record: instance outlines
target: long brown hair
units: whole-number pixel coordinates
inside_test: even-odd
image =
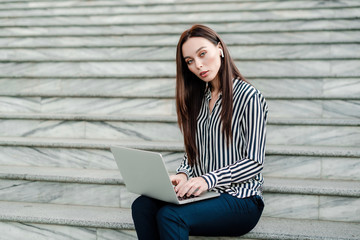
[[[220,113],[223,133],[226,138],[228,145],[232,138],[231,124],[232,120],[233,106],[233,96],[232,87],[234,78],[238,78],[245,80],[240,73],[230,55],[226,45],[215,31],[203,25],[194,25],[189,29],[184,31],[180,37],[177,47],[176,60],[177,69],[176,78],[176,104],[178,123],[181,130],[184,136],[184,142],[189,164],[193,167],[197,162],[198,153],[196,144],[197,118],[200,111],[206,88],[206,83],[200,79],[189,70],[182,53],[182,46],[190,37],[202,37],[217,45],[220,43],[225,56],[221,59],[221,65],[218,74],[220,81],[220,90],[222,93],[222,108]]]

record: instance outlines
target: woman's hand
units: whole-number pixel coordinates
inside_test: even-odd
[[[202,193],[208,190],[208,185],[205,180],[201,177],[197,177],[187,180],[187,176],[184,174],[179,174],[171,176],[170,177],[170,178],[172,182],[175,186],[175,191],[179,197],[184,197],[182,196],[187,195],[189,198],[191,195],[198,196]]]
[[[173,185],[178,187],[184,184],[187,180],[187,175],[183,173],[178,173],[180,174],[172,175],[171,174],[170,179]]]

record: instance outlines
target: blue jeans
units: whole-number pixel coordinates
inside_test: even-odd
[[[137,198],[132,205],[132,215],[139,240],[162,239],[188,239],[189,235],[196,236],[238,236],[246,234],[255,227],[262,213],[264,206],[261,197],[257,196],[241,199],[237,198],[223,192],[219,197],[192,203],[183,205],[175,205],[167,203],[144,196]]]

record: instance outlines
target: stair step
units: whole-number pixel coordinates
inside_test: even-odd
[[[27,226],[41,226],[46,225],[45,230],[49,228],[58,232],[65,231],[69,232],[69,229],[63,229],[66,227],[73,226],[79,228],[91,228],[86,231],[88,235],[87,240],[92,233],[94,239],[100,234],[104,234],[104,231],[109,231],[109,235],[119,235],[122,233],[117,230],[132,230],[134,229],[129,210],[118,208],[90,207],[80,206],[64,206],[48,204],[25,203],[7,202],[0,202],[0,215],[1,223],[15,228],[20,227],[16,222],[26,223]],[[360,233],[360,228],[358,223],[348,223],[324,221],[285,219],[262,217],[258,225],[249,233],[243,237],[255,239],[315,239],[341,239],[356,240]],[[198,239],[201,237],[191,237],[191,239]],[[12,231],[6,233],[6,230],[4,234],[11,234]],[[239,238],[227,238],[230,239],[241,239]],[[223,237],[220,239],[228,239]]]
[[[142,62],[138,61],[135,65],[133,62],[94,62],[90,61],[76,62],[12,62],[0,63],[1,78],[7,78],[11,77],[22,78],[65,78],[69,77],[90,78],[115,78],[120,77],[125,78],[162,77],[175,77],[175,61],[160,61]],[[237,65],[242,66],[240,69],[244,75],[250,78],[255,77],[260,77],[264,78],[269,77],[287,77],[291,76],[296,77],[321,77],[325,78],[339,76],[340,78],[345,77],[351,77],[356,78],[360,76],[360,61],[354,60],[315,60],[311,61],[303,60],[293,60],[289,61],[275,60],[260,60],[258,61],[246,61],[236,62]]]
[[[80,114],[67,114],[31,113],[0,113],[0,119],[25,120],[48,120],[71,121],[115,121],[126,122],[159,123],[170,123],[177,124],[177,120],[176,116],[162,116],[132,115],[102,115]],[[305,126],[360,126],[360,119],[309,119],[304,119],[296,118],[298,119],[274,118],[269,117],[268,122],[269,125],[290,125]]]
[[[84,79],[60,79],[12,79],[6,78],[0,79],[0,95],[6,96],[27,97],[109,97],[125,97],[123,96],[133,97],[170,98],[174,98],[175,94],[175,78],[156,78],[147,78],[103,79],[96,78]],[[355,80],[353,84],[357,84]]]
[[[55,37],[77,36],[90,37],[109,37],[129,35],[145,36],[152,35],[166,34],[179,36],[184,30],[189,28],[189,24],[166,24],[168,23],[158,24],[155,28],[151,25],[141,25],[134,23],[130,25],[116,26],[94,26],[90,25],[85,27],[83,26],[74,26],[38,27],[26,26],[26,28],[22,27],[7,27],[0,28],[0,37],[44,37],[48,36]],[[357,21],[351,20],[339,20],[333,19],[330,25],[328,20],[319,20],[313,21],[297,20],[282,22],[274,22],[270,21],[264,22],[245,22],[239,23],[235,22],[231,23],[208,23],[207,26],[208,26],[216,31],[221,35],[224,33],[235,33],[239,34],[250,33],[287,33],[317,31],[356,31],[360,30]],[[235,28],[237,32],[233,32]]]
[[[17,9],[25,8],[32,9],[40,9],[47,8],[45,9],[70,8],[77,8],[90,7],[113,6],[111,7],[122,6],[133,7],[140,6],[144,7],[160,5],[169,5],[174,7],[184,5],[188,5],[190,1],[182,1],[176,2],[167,0],[163,1],[162,0],[140,1],[131,2],[125,1],[95,1],[83,3],[84,2],[68,1],[64,2],[64,1],[52,3],[51,1],[42,1],[32,2],[29,4],[30,0],[6,0],[1,3],[1,5],[4,10],[8,10],[12,8]],[[225,0],[220,3],[232,3],[245,4],[249,2],[248,0],[241,0],[237,1],[231,0]],[[270,1],[258,0],[253,0],[251,6],[259,4],[263,2],[267,3],[268,2],[272,4],[280,1],[276,0]],[[208,0],[205,4],[218,3],[220,2],[217,0]],[[204,2],[199,1],[195,1],[192,3],[200,3],[204,4]],[[344,4],[339,5],[344,7]],[[302,4],[305,1],[301,1]],[[352,4],[350,0],[350,4]],[[348,3],[349,1],[345,2]]]
[[[22,62],[26,61],[33,62],[41,62],[84,61],[175,61],[174,47],[144,47],[140,48],[136,47],[122,48],[94,48],[72,48],[68,49],[64,48],[61,49],[53,48],[48,49],[44,48],[26,49],[0,49],[0,62]],[[356,59],[360,58],[360,53],[352,49],[360,48],[360,44],[338,44],[334,45],[324,44],[311,45],[273,46],[256,45],[258,46],[230,46],[229,49],[235,61],[254,60],[319,60],[352,59]]]
[[[4,37],[0,38],[0,45],[3,49],[16,48],[39,48],[90,47],[171,47],[175,50],[179,36],[175,35],[150,35],[145,37],[133,36],[119,36],[80,36],[66,37],[62,36],[52,37],[44,37],[40,36],[34,37]],[[221,34],[222,39],[226,42],[228,47],[237,46],[276,45],[287,45],[292,44],[296,45],[319,44],[352,44],[359,43],[360,31],[326,31],[308,32],[304,31],[300,32],[272,33],[253,33],[241,34],[225,33]]]
[[[308,20],[306,21],[315,20],[351,19],[356,20],[360,12],[360,8],[352,7],[354,8],[344,8],[323,9],[311,10],[313,9],[301,10],[297,9],[293,10],[280,11],[274,10],[265,10],[261,12],[243,12],[239,15],[238,11],[228,12],[211,12],[211,15],[207,12],[187,13],[189,12],[177,13],[167,12],[154,14],[142,13],[140,19],[138,15],[128,14],[120,14],[112,16],[101,16],[97,15],[89,16],[71,16],[61,17],[57,16],[29,18],[28,17],[6,18],[2,19],[0,23],[0,27],[4,27],[47,26],[61,26],[70,25],[83,26],[94,25],[98,26],[119,25],[126,25],[135,23],[140,24],[151,24],[153,25],[166,23],[185,24],[192,24],[194,21],[211,23],[216,19],[215,23],[244,22],[253,22],[276,21],[285,22],[291,20]]]
[[[175,78],[158,78],[154,78],[132,79],[131,78],[115,79],[102,79],[98,78],[82,79],[71,78],[67,79],[58,78],[56,79],[49,79],[13,78],[15,79],[4,78],[0,79],[0,96],[17,97],[102,97],[113,98],[117,97],[121,98],[125,97],[142,98],[169,98],[174,99],[175,95]],[[298,99],[337,100],[353,100],[360,99],[360,82],[358,78],[296,78],[282,78],[270,79],[253,78],[247,80],[263,93],[266,99],[289,99],[293,100]],[[274,88],[275,84],[278,87]]]
[[[304,178],[323,179],[346,180],[360,180],[360,175],[358,171],[360,164],[360,153],[356,154],[357,149],[337,148],[330,149],[318,152],[319,147],[312,147],[304,146],[300,149],[289,152],[289,148],[294,148],[294,146],[279,147],[268,145],[266,152],[266,158],[264,170],[265,176],[280,178]],[[38,140],[34,139],[27,141],[17,139],[18,143],[14,142],[11,146],[8,146],[0,145],[0,165],[32,166],[86,169],[107,169],[116,170],[117,166],[109,149],[105,145],[103,149],[91,149],[86,146],[74,148],[56,146],[31,146],[31,142]],[[183,151],[178,149],[161,150],[160,148],[154,151],[162,152],[168,171],[175,171],[183,157]],[[129,147],[137,147],[136,142]],[[113,144],[121,144],[124,142],[117,142]],[[146,150],[153,150],[149,148]]]
[[[138,195],[130,193],[125,189],[122,178],[117,170],[88,170],[29,167],[2,166],[0,174],[2,190],[0,196],[1,201],[30,202],[97,206],[108,207],[118,207],[129,208],[132,202]],[[264,193],[265,203],[267,207],[264,213],[265,216],[275,217],[305,219],[311,219],[360,222],[360,218],[355,214],[359,209],[360,186],[359,181],[339,181],[299,179],[280,179],[265,177]],[[343,202],[346,202],[347,209],[343,208]]]
[[[46,138],[16,137],[0,137],[0,146],[6,146],[21,147],[19,146],[27,147],[74,148],[99,149],[108,150],[110,146],[115,145],[152,151],[160,151],[183,152],[183,146],[182,142],[173,141],[175,142],[147,141],[119,141],[100,139],[86,139]],[[346,147],[324,146],[288,146],[284,147],[283,145],[267,145],[267,154],[272,155],[310,156],[329,157],[360,157],[360,150],[356,147]]]
[[[99,149],[104,149],[108,150],[112,145],[117,145],[127,147],[131,147],[145,150],[158,151],[183,151],[183,146],[182,142],[173,142],[165,141],[167,142],[143,141],[119,141],[100,139],[73,139],[59,138],[55,139],[51,138],[41,138],[19,137],[0,137],[0,145],[5,146],[16,146],[39,147],[45,147],[76,148]]]
[[[116,185],[124,185],[120,172],[117,170],[82,169],[61,168],[18,166],[2,166],[0,170],[0,179],[13,180],[39,181],[50,182],[73,183],[93,184]],[[287,179],[266,177],[264,188],[264,193],[276,193],[299,194],[309,195],[332,196],[355,197],[360,197],[360,185],[358,181],[323,180],[315,179]]]
[[[95,184],[118,185],[123,185],[124,183],[121,176],[119,170],[111,170],[89,169],[62,168],[46,167],[15,166],[6,166],[2,165],[0,171],[0,179],[15,180],[38,181],[52,182],[71,183]]]
[[[173,99],[137,98],[99,98],[77,97],[73,98],[71,97],[63,98],[51,97],[47,98],[35,97],[0,97],[0,112],[10,112],[55,113],[74,114],[78,113],[82,114],[121,115],[125,115],[129,114],[134,115],[138,114],[149,115],[155,115],[164,116],[175,115],[175,102]]]
[[[26,142],[23,142],[18,145],[8,146],[0,146],[0,165],[7,165],[30,166],[56,167],[65,168],[90,169],[117,169],[113,156],[108,147],[104,147],[103,149],[85,148],[80,147],[76,148],[60,147],[61,146],[53,147],[50,146],[44,147],[26,146]],[[183,158],[184,152],[182,151],[177,151],[173,149],[165,151],[159,147],[159,150],[154,150],[162,154],[169,170],[175,171],[175,170],[179,165],[179,161]],[[136,148],[136,142],[131,146]],[[113,142],[114,145],[119,144],[118,142]]]
[[[1,136],[41,137],[52,138],[68,138],[103,139],[128,141],[136,141],[140,140],[151,141],[182,141],[183,139],[179,129],[176,123],[146,122],[148,123],[138,122],[113,122],[103,121],[99,122],[95,121],[54,121],[50,120],[46,121],[40,120],[15,120],[0,120],[0,132]],[[357,130],[351,128],[341,127],[346,131],[344,135]]]
[[[185,12],[216,12],[223,11],[227,12],[232,11],[245,11],[249,12],[253,11],[276,10],[303,9],[302,10],[308,9],[312,10],[337,8],[356,7],[360,6],[357,1],[352,0],[342,1],[341,3],[329,1],[323,2],[320,6],[317,1],[298,1],[294,3],[276,1],[240,2],[222,2],[222,4],[218,4],[217,2],[212,3],[206,0],[206,3],[198,2],[191,3],[191,9],[187,4],[175,2],[171,4],[165,3],[144,2],[140,6],[139,2],[126,4],[119,2],[94,1],[85,3],[77,2],[72,4],[67,0],[67,5],[55,3],[43,3],[39,6],[35,5],[30,6],[23,3],[0,5],[0,10],[8,10],[0,13],[0,17],[47,16],[87,15],[105,15],[110,16],[118,14],[137,14],[150,13],[155,14],[167,12],[174,12],[178,13]],[[204,4],[206,4],[206,8],[204,8]]]
[[[130,116],[113,118],[106,119],[106,116],[93,116],[60,115],[58,119],[56,115],[47,115],[51,119],[42,118],[41,115],[35,115],[26,114],[17,118],[15,114],[10,114],[4,118],[0,113],[0,134],[4,137],[34,137],[57,138],[74,138],[97,139],[127,140],[134,141],[138,140],[155,141],[182,141],[183,137],[174,118],[161,118],[146,119],[146,116],[139,116],[132,120]],[[292,145],[353,146],[360,146],[360,121],[356,119],[345,120],[324,120],[320,119],[308,120],[295,119],[297,120],[286,119],[282,120],[269,121],[267,135],[267,144]],[[164,123],[161,119],[165,119]]]
[[[0,96],[0,112],[5,113],[16,113],[65,114],[88,114],[93,115],[97,114],[102,115],[139,115],[176,116],[176,110],[174,98],[150,98],[134,97],[128,98],[120,97],[116,98],[108,97],[15,97]],[[336,99],[311,99],[295,98],[290,100],[286,98],[273,98],[266,97],[272,118],[308,118],[312,119],[327,118],[349,118],[358,119],[360,116],[360,100],[351,98],[342,100]]]
[[[47,203],[71,205],[130,208],[132,203],[138,195],[128,192],[125,187],[122,179],[118,170],[96,170],[68,169],[54,168],[32,167],[23,167],[3,166],[0,174],[1,184],[0,201],[27,202]]]
[[[360,180],[358,169],[360,169],[360,158],[356,157],[332,157],[306,156],[294,156],[272,155],[270,154],[271,150],[269,149],[266,156],[265,165],[263,172],[265,176],[279,178],[297,178],[304,179],[302,178],[322,179],[345,180]]]
[[[129,213],[129,209],[115,208],[80,206],[61,205],[11,202],[2,201],[0,204],[0,217],[1,221],[37,223],[44,224],[66,225],[84,227],[112,228],[115,229],[133,229],[133,223]]]
[[[285,193],[309,195],[332,196],[356,197],[360,197],[360,186],[359,181],[342,181],[326,180],[304,179],[287,179],[273,178],[267,177],[264,186],[264,191],[267,193]]]

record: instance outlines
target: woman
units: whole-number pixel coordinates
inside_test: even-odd
[[[202,25],[195,25],[182,34],[178,43],[176,61],[177,66],[176,87],[176,100],[178,123],[183,134],[186,153],[176,175],[169,176],[179,197],[196,196],[208,190],[220,192],[220,197],[179,206],[166,203],[142,196],[135,200],[132,206],[132,212],[136,230],[139,239],[188,239],[189,235],[214,236],[237,236],[245,234],[255,227],[261,215],[264,206],[261,189],[263,182],[262,171],[265,154],[265,143],[267,112],[267,105],[262,94],[247,82],[236,67],[225,44],[214,30]]]

